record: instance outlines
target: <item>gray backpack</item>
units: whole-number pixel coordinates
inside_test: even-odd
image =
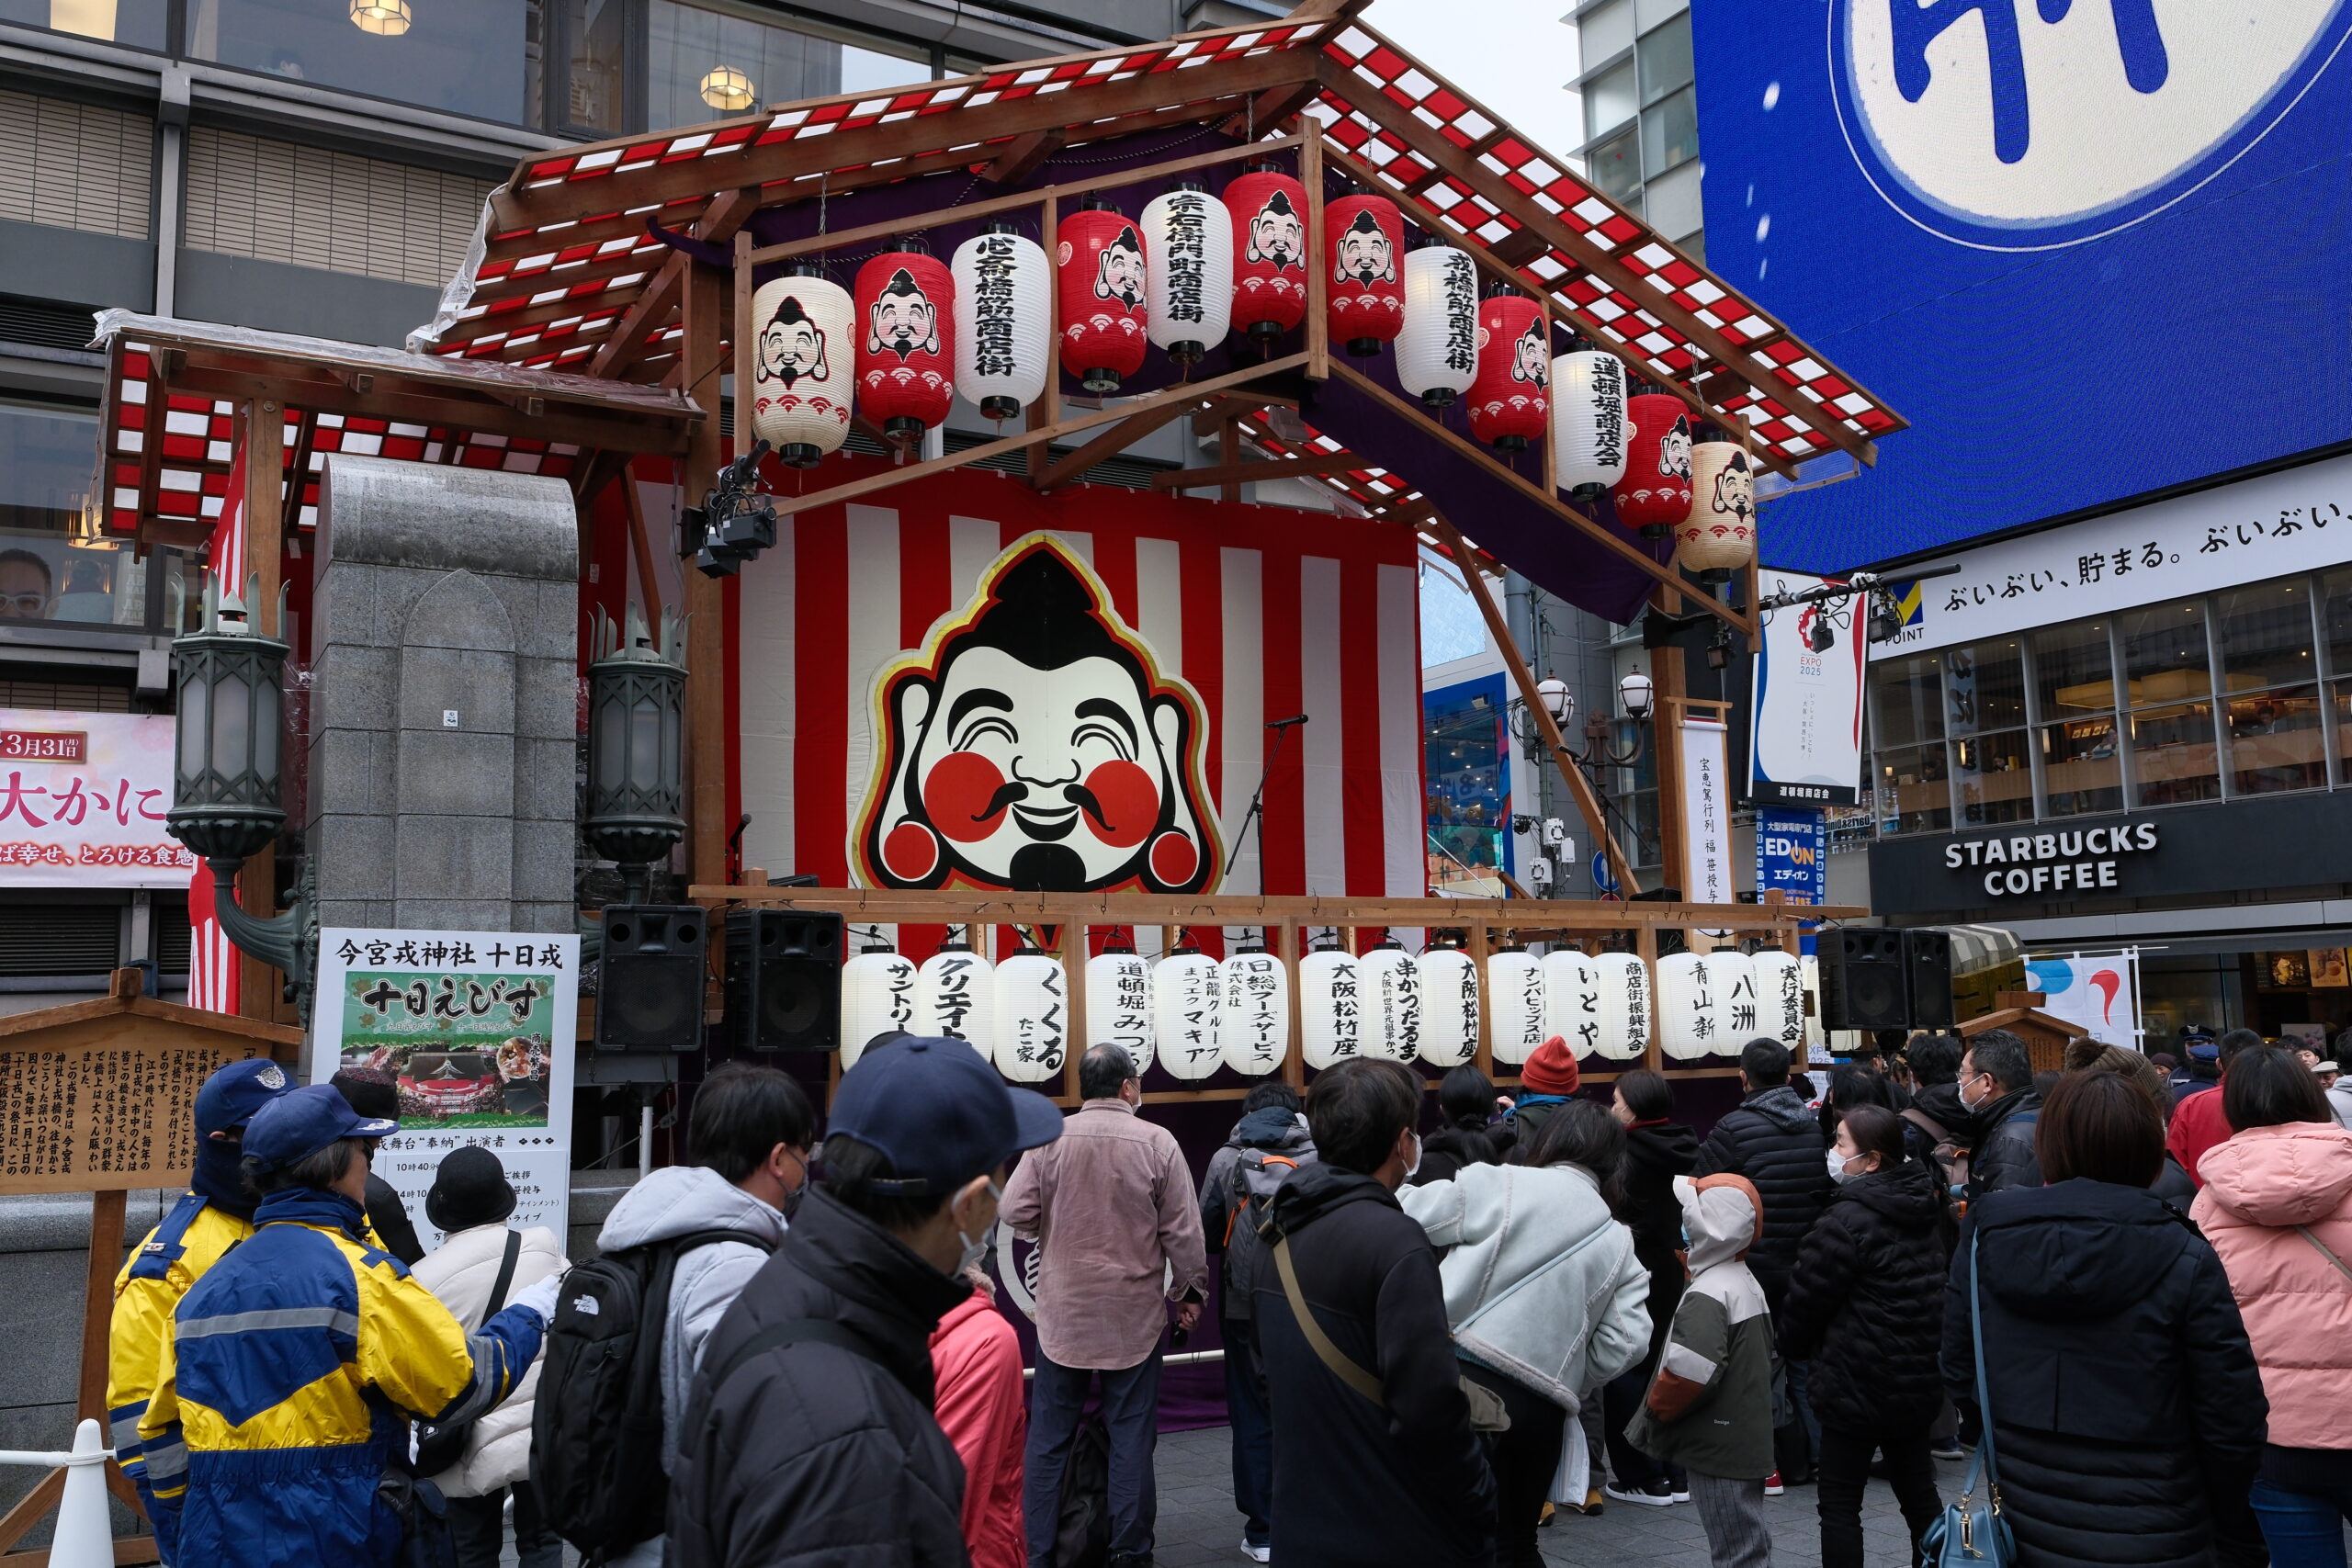
[[[1293,1156],[1265,1149],[1242,1149],[1233,1169],[1224,1246],[1230,1289],[1238,1300],[1247,1303],[1255,1290],[1267,1248],[1259,1232],[1277,1190],[1299,1168],[1300,1160]]]

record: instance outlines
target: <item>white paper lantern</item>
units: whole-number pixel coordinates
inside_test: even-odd
[[[1600,974],[1601,1005],[1600,1055],[1606,1059],[1628,1063],[1645,1060],[1654,1033],[1653,988],[1647,966],[1638,955],[1623,952],[1598,954],[1591,960]]]
[[[1161,1066],[1180,1080],[1194,1081],[1210,1077],[1220,1064],[1221,1051],[1218,1011],[1221,999],[1219,963],[1196,951],[1178,950],[1154,967],[1151,986],[1158,1058]]]
[[[1556,948],[1542,960],[1545,1002],[1544,1036],[1559,1036],[1580,1063],[1600,1055],[1601,972],[1593,959],[1574,948]]]
[[[1018,1083],[1045,1082],[1061,1074],[1068,1050],[1069,1013],[1067,976],[1060,961],[1035,949],[1023,949],[998,965],[994,976],[994,1058],[1001,1074]]]
[[[1151,342],[1181,362],[1192,363],[1223,344],[1228,333],[1233,295],[1233,227],[1226,204],[1194,183],[1186,182],[1148,202],[1138,224],[1146,243],[1148,332]]]
[[[814,273],[772,280],[754,290],[752,311],[756,344],[752,391],[752,428],[755,435],[769,441],[784,463],[808,468],[841,446],[851,423],[855,372],[854,303],[847,288]]]
[[[919,966],[912,1033],[923,1036],[950,1036],[966,1040],[987,1059],[993,1060],[994,989],[992,966],[986,957],[959,943],[944,946]]]
[[[1724,583],[1756,557],[1755,464],[1741,447],[1725,439],[1702,441],[1692,448],[1692,499],[1689,515],[1676,530],[1676,564],[1708,583]]]
[[[1289,1033],[1289,990],[1286,972],[1279,957],[1259,949],[1239,951],[1227,957],[1219,966],[1221,993],[1217,1026],[1223,1064],[1246,1077],[1262,1077],[1280,1068],[1287,1053]]]
[[[1151,973],[1148,962],[1130,950],[1108,950],[1090,960],[1086,970],[1088,1044],[1112,1043],[1128,1051],[1138,1075],[1147,1069],[1154,1059]]]
[[[1359,968],[1363,989],[1365,1023],[1360,1048],[1364,1055],[1408,1063],[1419,1054],[1422,1021],[1421,991],[1419,967],[1412,956],[1392,940],[1360,956]]]
[[[1479,1043],[1479,976],[1469,954],[1454,947],[1427,949],[1418,959],[1421,1010],[1419,1059],[1434,1066],[1450,1067],[1473,1061]]]
[[[1595,499],[1625,476],[1630,430],[1626,423],[1627,389],[1624,364],[1614,355],[1596,349],[1556,355],[1552,366],[1551,414],[1555,484],[1586,499]]]
[[[1404,276],[1404,315],[1396,343],[1396,368],[1400,387],[1432,409],[1447,406],[1470,389],[1477,369],[1477,285],[1476,265],[1466,252],[1442,244],[1425,244],[1407,254]]]
[[[1804,989],[1812,1000],[1812,1006],[1807,1014],[1804,1037],[1808,1051],[1826,1046],[1821,1002],[1818,957],[1813,954],[1803,954],[1799,961]]]
[[[840,1052],[843,1069],[853,1066],[876,1037],[895,1031],[911,1032],[915,1014],[918,970],[913,963],[884,942],[866,945],[842,965]]]
[[[1658,1032],[1664,1055],[1681,1063],[1711,1057],[1735,1055],[1755,1032],[1755,981],[1752,968],[1745,956],[1729,950],[1704,953],[1682,953],[1658,960]],[[1735,1021],[1744,1015],[1749,1021],[1742,1032]]]
[[[1493,1043],[1492,1058],[1498,1066],[1521,1066],[1546,1038],[1546,991],[1540,960],[1522,948],[1512,947],[1495,952],[1488,957],[1487,980]]]
[[[1358,958],[1337,948],[1308,953],[1300,961],[1302,1056],[1306,1066],[1319,1071],[1364,1054],[1365,989]]]
[[[1777,949],[1766,949],[1750,956],[1749,963],[1754,978],[1758,1016],[1753,1036],[1773,1038],[1800,1060],[1804,1055],[1807,1021],[1804,972],[1799,957]],[[1745,1046],[1745,1037],[1734,1043]]]
[[[1052,361],[1051,299],[1055,279],[1045,250],[1006,222],[997,220],[957,247],[950,261],[958,317],[955,345],[955,374],[957,391],[992,419],[1011,419],[1043,394]]]

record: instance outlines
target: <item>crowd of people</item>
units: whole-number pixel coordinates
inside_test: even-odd
[[[1564,1042],[1546,1042],[1509,1094],[1472,1066],[1429,1085],[1402,1064],[1365,1059],[1252,1089],[1198,1184],[1120,1046],[1084,1052],[1074,1112],[1007,1083],[960,1041],[886,1036],[842,1076],[826,1118],[786,1073],[730,1063],[696,1088],[684,1164],[648,1174],[612,1208],[593,1258],[573,1267],[550,1231],[514,1225],[517,1193],[490,1150],[452,1149],[424,1201],[430,1252],[371,1160],[396,1109],[364,1073],[302,1089],[268,1061],[224,1067],[197,1098],[194,1182],[118,1278],[108,1398],[116,1448],[169,1563],[480,1565],[555,1568],[567,1543],[603,1564],[1149,1568],[1156,1546],[1155,1449],[1163,1359],[1215,1305],[1243,1556],[1292,1568],[1534,1568],[1547,1525],[1607,1506],[1694,1507],[1717,1568],[1767,1568],[1774,1550],[1764,1497],[1814,1486],[1823,1568],[1860,1568],[1869,1480],[1888,1481],[1919,1561],[1950,1562],[1954,1507],[2019,1565],[2344,1563],[2352,1458],[2352,1133],[2337,1118],[2335,1064],[2233,1031],[2177,1082],[2160,1060],[2085,1040],[2041,1074],[2023,1040],[1995,1031],[1891,1040],[1811,1079],[1770,1039],[1741,1051],[1739,1100],[1698,1137],[1665,1077],[1636,1069],[1589,1085]],[[987,1268],[1000,1225],[1023,1240],[1037,1340],[1031,1371]],[[1971,1461],[1956,1489],[1937,1461]]]

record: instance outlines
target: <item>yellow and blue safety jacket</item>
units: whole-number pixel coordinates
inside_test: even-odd
[[[111,1441],[120,1467],[136,1486],[153,1528],[164,1563],[176,1562],[177,1495],[187,1468],[177,1421],[160,1426],[153,1441],[143,1440],[138,1431],[154,1387],[161,1351],[180,1299],[224,1254],[253,1233],[251,1221],[190,1190],[144,1238],[117,1276],[110,1329],[107,1402]],[[153,1487],[161,1483],[172,1495],[159,1498]]]
[[[454,1422],[481,1415],[504,1399],[538,1353],[543,1323],[529,1307],[508,1307],[469,1336],[434,1295],[368,1239],[360,1204],[339,1193],[294,1188],[270,1194],[255,1213],[254,1235],[209,1270],[182,1298],[162,1348],[157,1380],[138,1433],[150,1445],[177,1426],[187,1452],[178,1534],[181,1561],[258,1568],[390,1564],[400,1546],[400,1521],[376,1493],[386,1470],[408,1467],[411,1416]],[[150,1485],[166,1493],[151,1462]]]

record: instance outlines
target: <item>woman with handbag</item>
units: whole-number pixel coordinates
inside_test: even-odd
[[[2269,1404],[2268,1432],[2250,1501],[2277,1568],[2343,1567],[2343,1522],[2352,1518],[2352,1132],[2337,1125],[2310,1069],[2290,1051],[2264,1047],[2241,1053],[2222,1081],[2223,1111],[2235,1134],[2199,1163],[2204,1184],[2190,1213],[2220,1255],[2245,1324]]]
[[[1905,1122],[1890,1107],[1857,1102],[1844,1111],[1826,1163],[1837,1190],[1802,1242],[1778,1326],[1783,1360],[1811,1362],[1809,1398],[1824,1427],[1816,1470],[1823,1568],[1861,1568],[1865,1557],[1860,1509],[1874,1450],[1884,1454],[1889,1478],[1916,1543],[1940,1509],[1928,1433],[1943,1402],[1937,1367],[1948,1256],[1943,1234],[1945,1200],[1926,1167],[1904,1156]]]
[[[1490,1434],[1489,1454],[1497,1482],[1497,1568],[1544,1568],[1535,1531],[1570,1429],[1581,1430],[1574,1414],[1604,1382],[1637,1361],[1648,1346],[1647,1277],[1627,1228],[1614,1219],[1602,1193],[1623,1152],[1624,1130],[1597,1103],[1571,1100],[1557,1106],[1534,1133],[1523,1165],[1467,1165],[1453,1180],[1401,1188],[1396,1200],[1443,1255],[1440,1266],[1448,1321],[1466,1382],[1497,1394],[1510,1427]]]
[[[1990,1192],[1969,1209],[1946,1295],[1941,1364],[1946,1391],[1955,1402],[1981,1412],[1983,1437],[1961,1498],[1928,1534],[1929,1561],[2055,1568],[2098,1564],[2178,1568],[2237,1560],[2235,1525],[2261,1454],[2267,1403],[2238,1308],[2214,1248],[2148,1189],[2163,1169],[2165,1126],[2144,1094],[2113,1073],[2067,1074],[2045,1100],[2036,1130],[2036,1156],[2047,1185]]]

